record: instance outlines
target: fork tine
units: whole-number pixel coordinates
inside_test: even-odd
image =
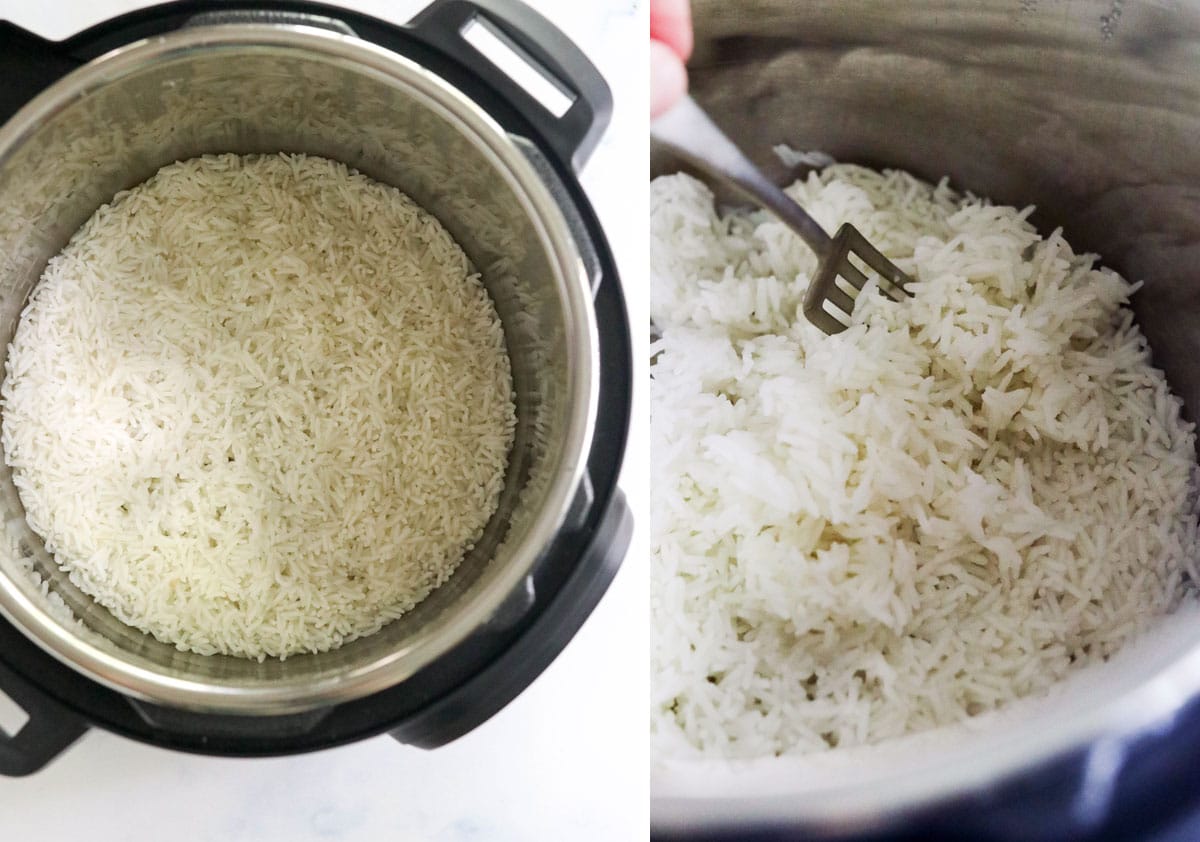
[[[803,300],[803,311],[807,319],[827,334],[832,335],[842,331],[847,327],[824,309],[825,300],[829,300],[831,304],[849,316],[853,311],[854,300],[835,285],[838,265],[827,257],[819,262]],[[830,295],[831,290],[835,295]]]
[[[880,280],[879,289],[883,292],[894,302],[899,303],[904,301],[908,298],[912,297],[912,293],[905,288],[903,281],[897,281],[890,278],[884,273],[877,270],[880,275]]]
[[[844,331],[847,325],[837,319],[823,308],[822,304],[825,299],[818,296],[811,300],[807,296],[803,306],[803,312],[808,321],[828,335],[833,335]]]
[[[845,330],[854,313],[855,297],[838,285],[839,277],[855,290],[861,291],[868,281],[868,276],[849,258],[852,254],[880,276],[879,290],[897,303],[912,295],[904,286],[910,279],[879,251],[852,225],[845,222],[831,240],[829,248],[821,257],[804,299],[803,312],[807,319],[827,334],[832,335]],[[826,309],[827,304],[846,316],[847,323],[843,323]]]
[[[899,284],[891,282],[882,277],[878,288],[894,302],[900,303],[912,296],[912,293]]]
[[[855,305],[855,299],[844,290],[837,285],[838,272],[831,272],[828,282],[828,287],[825,292],[824,297],[829,300],[839,309],[848,313],[852,313]],[[857,289],[862,288],[850,282],[853,287]]]
[[[905,288],[911,279],[867,240],[865,236],[847,222],[839,229],[836,240],[840,240],[845,237],[850,251],[878,274],[883,282],[878,286],[894,301],[901,302],[913,294]]]
[[[876,272],[879,277],[878,288],[892,300],[898,303],[913,295],[903,285],[908,282],[908,277],[896,267],[885,257],[877,252],[872,255],[867,255],[855,252],[856,256]],[[872,258],[879,258],[873,262]]]
[[[866,284],[868,280],[865,274],[860,271],[849,259],[847,255],[842,255],[836,263],[835,279],[838,275],[843,278],[853,287],[857,290],[861,291]]]

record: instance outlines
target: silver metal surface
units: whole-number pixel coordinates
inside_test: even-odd
[[[1059,225],[1076,249],[1097,251],[1105,264],[1146,285],[1134,298],[1135,311],[1160,365],[1193,419],[1200,418],[1200,57],[1200,4],[1095,0],[915,0],[899,4],[857,0],[747,0],[737,4],[694,0],[697,48],[691,66],[691,93],[729,135],[779,182],[793,177],[771,151],[776,144],[827,152],[839,160],[904,168],[933,181],[949,174],[954,186],[1020,206],[1037,204],[1035,223],[1046,232]],[[996,727],[849,758],[844,764],[778,760],[734,768],[662,767],[655,772],[653,818],[659,828],[785,826],[835,834],[900,822],[909,810],[980,791],[1065,750],[1110,748],[1141,729],[1159,727],[1200,690],[1200,624],[1194,617],[1166,623],[1111,664],[1089,670],[1046,703],[1022,708]],[[680,162],[658,149],[652,151],[652,174],[680,170]]]
[[[746,197],[770,210],[802,239],[821,261],[831,252],[832,240],[816,221],[760,170],[712,121],[690,96],[685,96],[651,123],[651,138],[655,143],[705,170],[711,177],[725,181],[744,193]]]
[[[562,523],[579,491],[597,408],[598,343],[587,275],[560,209],[517,145],[480,107],[433,74],[399,56],[349,36],[304,26],[240,24],[191,28],[122,48],[95,61],[49,88],[0,129],[0,345],[8,345],[25,301],[48,260],[99,205],[173,161],[211,152],[303,152],[335,158],[409,194],[449,229],[480,271],[501,317],[512,362],[518,414],[516,439],[499,511],[452,579],[409,613],[372,635],[331,652],[256,663],[233,657],[206,657],[178,651],[118,622],[65,578],[26,523],[8,468],[0,468],[0,613],[48,652],[95,680],[132,696],[188,709],[256,714],[292,712],[355,698],[398,684],[472,633],[509,623],[530,604],[530,571]],[[58,611],[47,593],[61,597],[79,622]],[[45,594],[33,576],[46,579]]]

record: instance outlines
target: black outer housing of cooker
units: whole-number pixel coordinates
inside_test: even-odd
[[[349,27],[356,35],[415,61],[466,93],[508,131],[532,141],[544,158],[540,169],[572,225],[591,272],[600,349],[599,412],[586,468],[592,494],[575,526],[560,532],[534,568],[534,604],[516,626],[497,633],[478,632],[401,684],[368,697],[295,715],[253,716],[214,715],[147,704],[96,683],[44,652],[10,624],[0,619],[0,688],[28,713],[30,721],[12,738],[0,733],[0,775],[23,775],[38,770],[92,725],[163,748],[232,756],[278,755],[324,749],[387,732],[403,743],[431,749],[456,739],[486,721],[524,690],[568,643],[608,587],[628,546],[633,521],[616,482],[628,431],[633,369],[628,320],[614,258],[575,174],[606,127],[611,110],[611,93],[600,75],[577,48],[537,13],[513,0],[437,0],[404,27],[335,7],[307,2],[222,2],[185,0],[144,9],[108,20],[60,43],[48,41],[0,20],[0,123],[64,74],[116,47],[179,28],[197,14],[219,12],[231,20],[298,22],[296,15],[319,15]],[[547,71],[575,96],[571,108],[557,120],[458,36],[462,26],[475,15],[485,15],[515,49]]]

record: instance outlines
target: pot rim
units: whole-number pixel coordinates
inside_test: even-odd
[[[876,746],[850,749],[857,779],[853,784],[814,782],[798,783],[796,774],[807,761],[804,756],[738,761],[655,758],[651,775],[651,821],[655,830],[680,832],[698,829],[803,828],[841,835],[887,828],[915,812],[954,802],[1044,768],[1058,760],[1078,754],[1079,778],[1063,797],[1065,810],[1094,788],[1105,791],[1122,766],[1124,752],[1139,738],[1167,725],[1200,690],[1200,647],[1194,643],[1199,608],[1193,604],[1161,619],[1163,637],[1149,632],[1132,642],[1121,663],[1126,686],[1104,697],[1090,684],[1059,685],[1066,693],[1051,700],[1094,699],[1090,705],[1056,704],[1051,710],[1021,709],[1023,702],[1035,707],[1044,697],[1028,697],[1001,711],[977,733],[955,725],[883,742],[878,746],[901,749],[906,758],[877,773],[860,760]],[[947,746],[922,744],[919,739],[951,731],[966,737]],[[1115,660],[1089,669],[1118,668]],[[1091,670],[1084,670],[1065,680],[1076,681]]]
[[[500,611],[511,594],[522,591],[540,556],[565,523],[584,475],[598,407],[599,340],[586,268],[562,212],[551,193],[514,140],[479,104],[436,74],[404,56],[361,39],[312,26],[281,23],[237,23],[190,27],[130,43],[95,59],[44,89],[0,128],[0,167],[49,119],[75,101],[151,65],[176,60],[201,51],[236,48],[258,52],[302,51],[311,59],[332,64],[399,88],[460,131],[509,184],[549,256],[569,315],[564,332],[568,367],[570,416],[564,429],[563,446],[544,504],[509,562],[436,629],[421,629],[400,647],[374,658],[370,663],[316,678],[303,675],[262,685],[201,680],[165,674],[143,659],[100,648],[43,610],[36,583],[0,572],[0,615],[46,652],[83,675],[122,694],[157,704],[202,712],[243,715],[281,715],[349,701],[394,687],[459,644]]]

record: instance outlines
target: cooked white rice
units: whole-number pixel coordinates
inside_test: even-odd
[[[219,155],[175,163],[98,210],[47,268],[22,316],[8,353],[2,393],[4,450],[31,525],[75,583],[123,621],[181,649],[258,658],[323,651],[368,634],[410,609],[450,576],[496,509],[515,425],[510,369],[499,319],[477,273],[444,228],[403,194],[329,160],[303,155],[249,156]]]
[[[1031,209],[1000,207],[906,175],[838,164],[788,188],[829,231],[848,220],[916,279],[912,301],[897,306],[868,290],[849,330],[830,338],[809,324],[798,309],[816,258],[785,226],[764,213],[719,214],[706,187],[683,174],[657,179],[651,189],[652,315],[662,337],[652,347],[652,728],[658,756],[753,757],[867,744],[965,719],[1045,690],[1073,670],[1106,658],[1147,623],[1178,606],[1196,575],[1194,437],[1126,306],[1134,286],[1071,249],[1058,232],[1042,237],[1026,221]]]

